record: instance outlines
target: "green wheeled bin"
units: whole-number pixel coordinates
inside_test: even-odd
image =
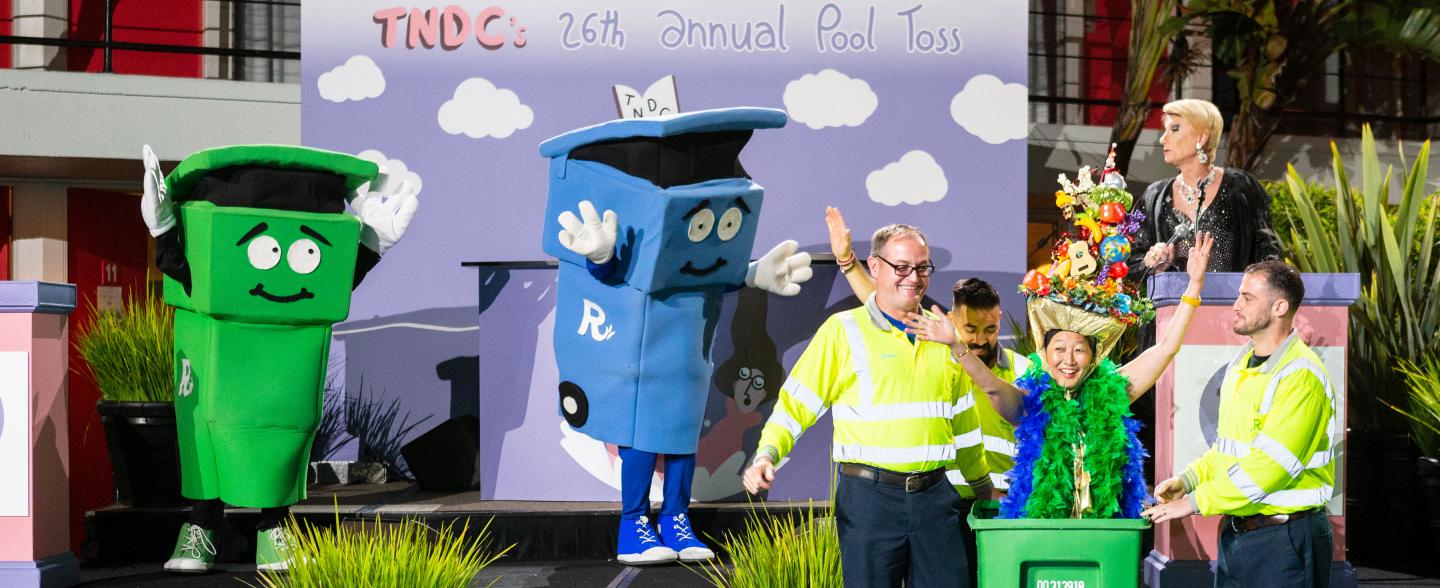
[[[1142,534],[1151,525],[1146,519],[998,519],[998,501],[977,501],[969,516],[969,522],[977,537],[979,585],[984,588],[1132,588],[1139,585]]]

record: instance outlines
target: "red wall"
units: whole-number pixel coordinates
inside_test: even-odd
[[[195,46],[203,46],[203,3],[199,0],[115,0],[112,5],[113,15],[112,33],[114,41]],[[112,69],[115,73],[185,77],[200,77],[203,73],[203,57],[199,55],[173,54],[133,51],[113,51],[112,56]],[[104,40],[105,2],[94,0],[70,0],[69,38],[100,41]],[[69,71],[103,72],[104,54],[102,49],[70,48],[67,55]]]
[[[1084,97],[1090,99],[1119,100],[1123,95],[1128,55],[1130,28],[1130,0],[1097,0],[1094,4],[1094,14],[1097,18],[1093,23],[1093,27],[1083,38],[1083,55],[1090,59],[1085,62],[1084,81]],[[1087,107],[1085,115],[1085,124],[1109,127],[1114,124],[1118,108],[1111,106],[1096,105]],[[1150,100],[1155,101],[1166,101],[1169,89],[1158,83],[1151,87]],[[1154,108],[1146,119],[1145,127],[1159,129],[1161,124],[1161,112]]]
[[[12,20],[12,0],[0,0],[0,35],[13,35]],[[8,68],[12,67],[12,45],[0,45],[0,68]]]
[[[68,280],[76,285],[77,304],[70,318],[72,342],[80,329],[89,324],[98,286],[117,285],[124,289],[125,298],[144,291],[149,252],[149,234],[138,211],[138,196],[117,192],[72,188],[67,191]],[[69,382],[69,425],[71,481],[70,502],[72,550],[77,554],[84,537],[84,512],[114,503],[114,485],[104,432],[96,408],[100,395],[86,364],[72,344],[69,359],[72,372]],[[115,264],[115,269],[106,276],[105,264]]]

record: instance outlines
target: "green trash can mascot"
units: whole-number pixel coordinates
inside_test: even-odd
[[[263,510],[257,533],[257,570],[285,570],[291,562],[282,522],[290,506],[303,499],[311,445],[320,419],[332,324],[347,317],[352,289],[404,233],[419,203],[408,181],[389,187],[389,177],[376,163],[346,154],[296,146],[246,145],[202,150],[184,159],[168,176],[162,176],[155,153],[146,145],[142,215],[156,242],[156,265],[164,274],[164,300],[175,308],[175,400],[184,496],[196,502],[190,518],[182,527],[167,572],[207,572],[215,560],[214,533],[223,516],[224,503]]]

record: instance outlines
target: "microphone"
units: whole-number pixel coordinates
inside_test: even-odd
[[[1181,240],[1190,237],[1194,230],[1192,223],[1183,223],[1176,225],[1174,232],[1166,242],[1166,245],[1172,247]],[[1145,281],[1154,270],[1154,266],[1146,266],[1139,276],[1138,283],[1142,285]],[[1172,264],[1174,259],[1172,256]]]

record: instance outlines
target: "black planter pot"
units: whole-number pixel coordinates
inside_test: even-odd
[[[1346,540],[1349,561],[1357,565],[1418,574],[1428,574],[1434,555],[1427,554],[1428,534],[1424,518],[1425,508],[1416,471],[1417,448],[1406,434],[1358,431],[1350,430],[1345,451]]]
[[[117,402],[101,400],[96,404],[105,431],[116,488],[117,503],[135,506],[173,506],[187,503],[180,493],[180,470],[174,406],[172,402]]]
[[[1432,572],[1440,571],[1440,566],[1434,563],[1440,561],[1440,460],[1429,457],[1420,457],[1417,461],[1417,470],[1423,497],[1428,514],[1429,546],[1429,556],[1427,560],[1432,562]]]

